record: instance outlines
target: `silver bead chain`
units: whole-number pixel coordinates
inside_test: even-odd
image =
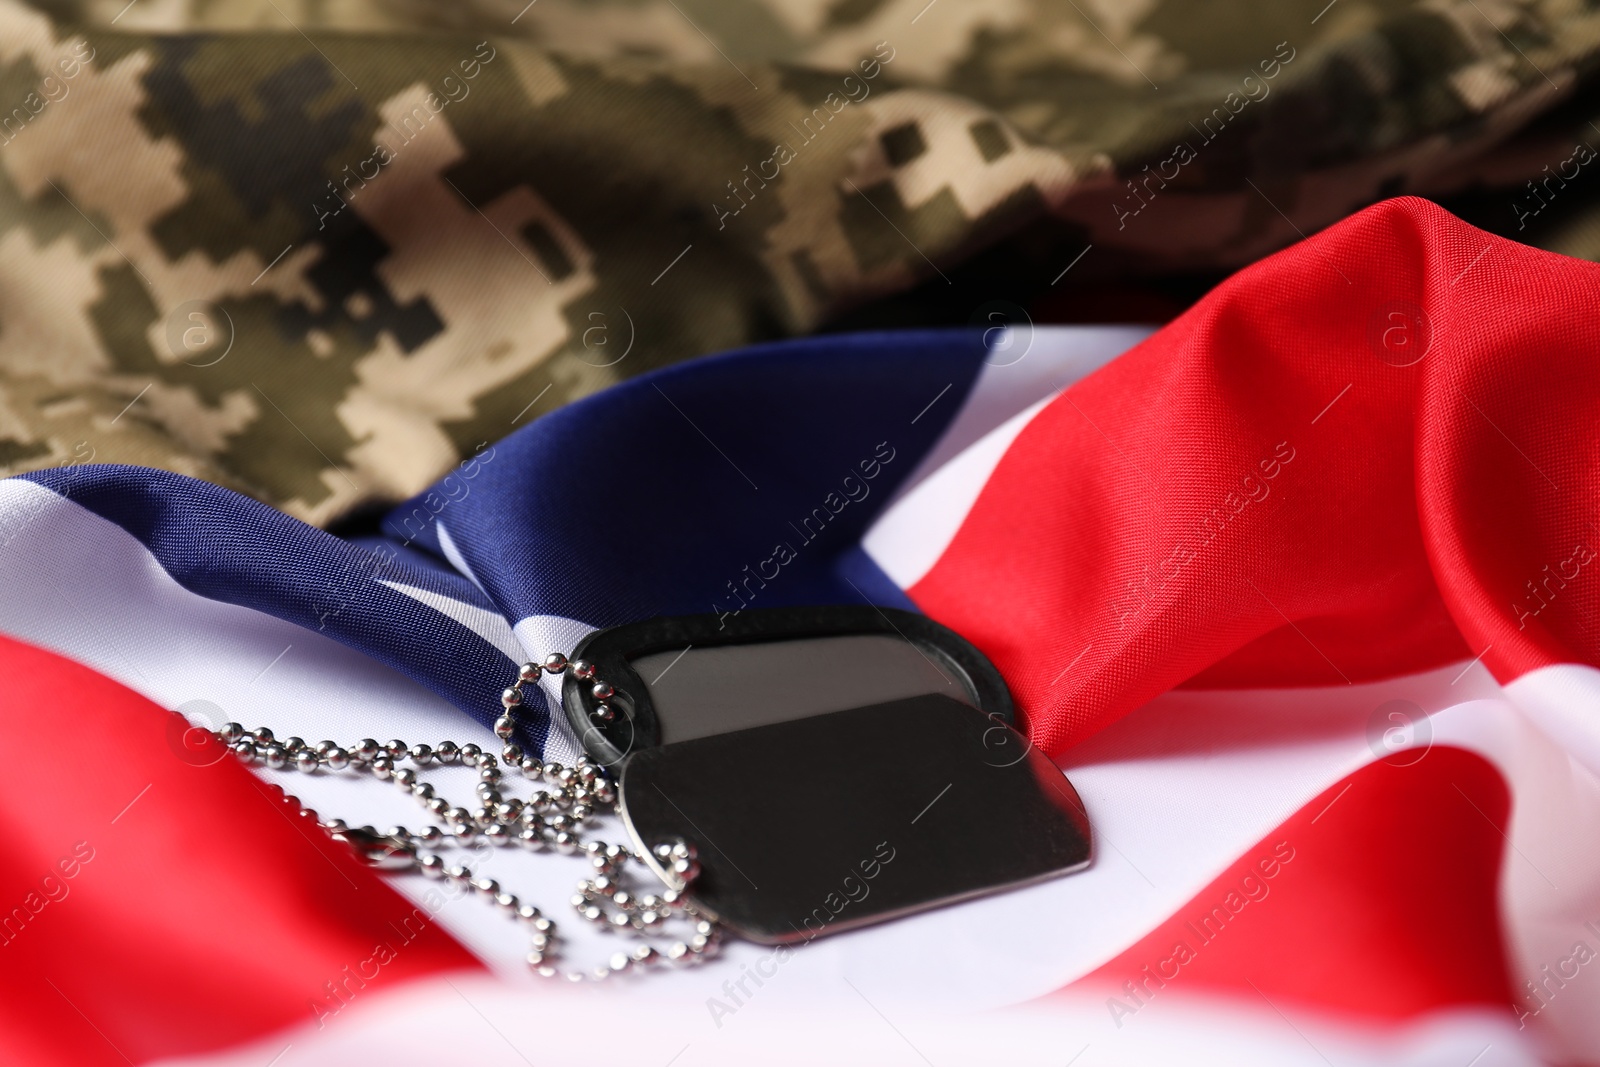
[[[522,685],[567,672],[588,683],[599,704],[591,717],[598,723],[611,721],[613,688],[596,676],[594,665],[557,654],[520,667],[516,682],[501,694],[502,712],[493,729],[504,744],[501,759],[536,785],[527,800],[506,796],[501,761],[476,745],[443,741],[436,746],[364,739],[348,748],[327,740],[312,746],[295,736],[279,741],[269,728],[226,723],[214,735],[246,763],[259,762],[272,769],[366,773],[404,789],[444,825],[431,824],[416,832],[399,825],[384,832],[322,817],[287,794],[285,800],[335,838],[351,844],[371,866],[394,872],[413,871],[472,890],[531,933],[530,965],[538,974],[577,982],[642,970],[653,965],[694,965],[716,953],[723,930],[693,907],[682,891],[667,888],[651,894],[627,889],[627,863],[644,859],[624,846],[583,838],[582,827],[595,813],[614,810],[617,791],[602,769],[584,755],[570,768],[532,758],[511,740],[515,732],[514,712],[523,702]],[[589,856],[594,873],[579,882],[570,902],[581,917],[603,929],[643,939],[632,951],[619,951],[591,971],[558,969],[559,941],[555,923],[489,878],[476,877],[466,865],[447,863],[440,850],[479,844]],[[455,806],[417,773],[434,762],[478,768],[477,807]],[[676,840],[655,845],[655,858],[687,887],[699,873],[694,845]],[[669,930],[682,926],[689,932],[673,938]],[[672,939],[660,949],[648,939]],[[408,759],[416,768],[399,766]]]

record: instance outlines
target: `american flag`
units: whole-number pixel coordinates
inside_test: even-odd
[[[620,1063],[1195,1063],[1495,1065],[1592,1062],[1600,1041],[1600,672],[1598,267],[1490,237],[1421,200],[1385,202],[1236,275],[1168,326],[838,335],[757,347],[648,374],[545,416],[481,452],[363,535],[335,536],[206,482],[141,468],[73,464],[0,482],[0,806],[7,830],[0,886],[0,1060],[34,1064],[566,1063],[597,1054]],[[571,648],[593,629],[656,616],[859,602],[922,611],[975,642],[1004,673],[1032,740],[1070,775],[1094,822],[1098,855],[1086,872],[781,950],[736,942],[705,966],[588,987],[545,982],[527,968],[525,940],[488,907],[416,877],[384,878],[301,814],[302,805],[363,824],[416,822],[409,797],[331,775],[270,771],[191,744],[187,726],[237,721],[307,738],[457,739],[492,746],[498,691],[523,659]],[[558,915],[579,860],[507,852],[484,868]],[[570,764],[579,749],[549,693],[521,720],[528,749]],[[575,957],[610,951],[599,933],[574,940]]]

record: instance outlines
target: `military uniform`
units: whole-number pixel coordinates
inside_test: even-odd
[[[647,369],[740,344],[814,331],[850,308],[920,284],[939,286],[976,255],[1016,258],[1039,291],[1101,280],[1233,269],[1389,194],[1463,197],[1475,222],[1564,252],[1600,259],[1600,213],[1578,145],[1600,142],[1590,109],[1600,16],[1572,3],[1187,0],[776,0],[736,4],[699,0],[485,0],[449,5],[363,0],[100,0],[0,3],[0,474],[89,461],[147,464],[215,480],[317,523],[417,492],[464,456],[565,402]]]

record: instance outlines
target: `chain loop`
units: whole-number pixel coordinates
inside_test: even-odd
[[[475,745],[444,740],[436,746],[366,738],[347,748],[325,740],[313,746],[295,736],[279,741],[270,729],[229,722],[214,734],[245,763],[259,762],[271,769],[365,773],[404,789],[439,822],[415,832],[400,825],[381,833],[371,826],[351,827],[340,819],[324,819],[286,793],[285,800],[337,840],[349,843],[370,866],[393,873],[414,872],[469,888],[530,932],[529,964],[540,976],[592,981],[661,964],[694,965],[716,953],[723,929],[696,910],[679,889],[639,893],[628,887],[628,860],[645,867],[644,859],[624,846],[583,838],[581,829],[596,813],[614,811],[617,790],[603,769],[582,755],[574,768],[538,761],[515,743],[514,711],[523,704],[523,685],[568,672],[592,685],[596,722],[611,721],[613,688],[598,677],[592,664],[555,653],[541,664],[521,664],[516,681],[501,693],[503,712],[492,728],[504,745],[499,759]],[[570,903],[581,917],[603,929],[642,939],[643,943],[588,971],[559,971],[557,924],[491,879],[478,877],[464,864],[448,864],[441,852],[482,842],[490,846],[588,855],[594,872],[578,884]],[[417,773],[432,764],[478,768],[477,800],[472,808],[451,804]],[[654,845],[657,858],[689,887],[699,872],[694,846],[681,840]],[[525,800],[506,794],[501,760],[535,785]],[[659,948],[648,939],[670,937],[668,927],[687,925],[688,931]]]

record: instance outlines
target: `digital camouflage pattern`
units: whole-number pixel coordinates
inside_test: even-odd
[[[1586,191],[1600,128],[1591,122],[1600,15],[1579,0],[612,0],[394,0],[0,0],[0,474],[86,461],[149,464],[221,482],[317,523],[417,492],[479,445],[622,376],[731,346],[815,330],[856,305],[921,284],[938,287],[979,255],[1035,279],[1017,300],[1092,282],[1231,269],[1382,197],[1402,192],[1457,197],[1474,222],[1575,255],[1600,258],[1600,198]]]

